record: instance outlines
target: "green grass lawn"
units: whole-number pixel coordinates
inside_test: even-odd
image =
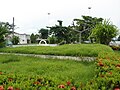
[[[7,55],[0,55],[0,85],[3,85],[5,90],[10,86],[12,86],[15,88],[20,88],[20,90],[25,90],[26,88],[29,90],[59,90],[58,87],[60,85],[65,85],[64,90],[73,90],[72,87],[73,86],[74,86],[79,90],[80,90],[81,86],[82,86],[86,85],[87,81],[90,81],[91,83],[91,79],[95,77],[96,73],[96,61],[88,62],[79,61],[69,60],[49,59],[45,59],[36,57],[24,56],[19,56],[11,54]],[[35,54],[52,55],[56,55],[75,56],[92,56],[90,57],[96,56],[100,57],[101,55],[104,56],[104,54],[109,53],[114,53],[112,49],[109,47],[105,45],[97,44],[73,44],[69,45],[63,45],[55,47],[41,46],[31,47],[33,46],[26,47],[6,48],[0,48],[0,52],[18,53]],[[70,86],[65,83],[68,81],[72,82],[71,86]],[[41,80],[42,77],[42,82]]]
[[[24,47],[8,48],[1,48],[0,51],[1,52],[17,53],[24,53],[33,54],[37,54],[52,55],[57,55],[72,56],[93,56],[91,57],[96,56],[98,56],[99,53],[104,51],[105,52],[113,52],[113,50],[109,47],[105,45],[97,44],[69,44],[71,45],[65,44],[67,45],[55,46],[57,47],[43,46],[30,46]]]
[[[94,72],[95,67],[94,62],[81,62],[69,60],[50,59],[45,59],[33,57],[23,56],[7,55],[0,55],[0,71],[8,73],[12,73],[28,75],[40,75],[38,76],[49,78],[55,81],[57,82],[55,83],[65,83],[67,81],[73,81],[75,83],[81,83],[79,82],[85,83],[91,79],[95,76],[95,70]]]
[[[120,50],[114,50],[115,54],[120,56]]]

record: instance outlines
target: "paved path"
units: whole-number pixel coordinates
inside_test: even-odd
[[[56,44],[27,44],[23,45],[12,45],[12,47],[22,47],[25,46],[23,47],[28,46],[54,46],[52,47],[57,46],[59,45]]]
[[[31,54],[27,54],[13,53],[6,53],[0,52],[0,54],[9,54],[10,56],[10,54],[24,56],[30,56],[44,58],[48,58],[57,59],[55,58],[65,60],[66,59],[70,60],[83,61],[92,61],[96,60],[96,57],[82,57],[68,56],[62,56],[48,55],[43,55]]]

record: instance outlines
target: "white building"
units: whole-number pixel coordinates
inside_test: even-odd
[[[19,44],[29,44],[30,42],[30,35],[27,34],[15,34],[16,37],[18,35],[19,39]]]
[[[19,43],[17,44],[27,44],[31,43],[30,36],[29,34],[21,34],[14,32],[14,36],[15,36],[19,37]],[[12,38],[13,34],[11,34],[7,36],[7,39],[11,40],[10,39]]]

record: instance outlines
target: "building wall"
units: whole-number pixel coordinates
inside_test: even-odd
[[[26,34],[24,34],[14,33],[14,37],[15,36],[19,37],[19,44],[26,44],[30,43],[30,35]],[[12,37],[12,35],[8,35],[11,37]]]
[[[19,34],[19,40],[20,38],[19,43],[20,44],[27,44],[27,39],[26,34]]]

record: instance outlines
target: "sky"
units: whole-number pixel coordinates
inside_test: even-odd
[[[15,31],[22,34],[24,33],[29,34],[34,33],[38,33],[38,29],[39,30],[42,28],[46,28],[46,26],[53,26],[56,24],[58,24],[57,20],[62,20],[64,26],[67,26],[72,24],[73,19],[77,18],[81,19],[81,15],[88,15],[94,17],[100,17],[106,19],[110,19],[110,21],[120,29],[120,4],[120,0],[0,0],[0,21],[5,22],[9,22],[11,25],[13,16],[15,19],[15,26],[16,24]],[[91,9],[88,9],[88,7],[91,7]]]

